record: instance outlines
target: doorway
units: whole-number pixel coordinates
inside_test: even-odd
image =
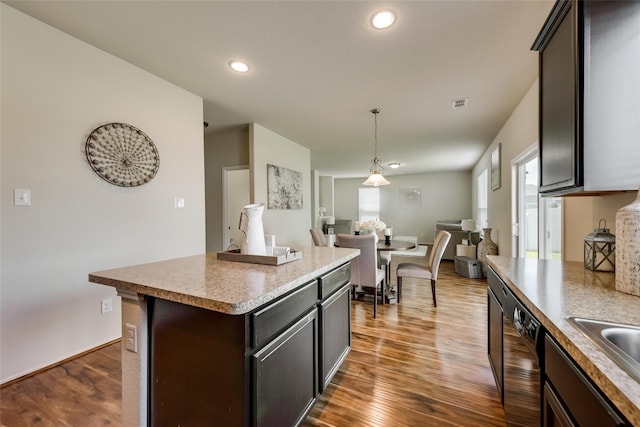
[[[223,188],[222,225],[222,245],[224,250],[239,248],[244,238],[243,232],[239,230],[239,217],[244,207],[250,203],[250,174],[248,166],[241,166],[237,167],[227,167],[223,168],[223,180],[222,184]]]
[[[512,244],[514,256],[522,258],[561,259],[562,235],[562,198],[556,197],[539,197],[539,186],[538,148],[536,143],[512,160],[512,168],[513,192],[512,197],[513,239]]]
[[[532,146],[512,161],[514,185],[513,204],[513,253],[519,258],[538,258],[539,252],[538,243],[539,239],[538,222],[538,203],[539,199],[538,186],[538,151],[537,146]]]

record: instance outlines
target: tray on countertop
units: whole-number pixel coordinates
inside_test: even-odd
[[[289,250],[288,248],[283,248],[275,247],[275,249],[284,249],[281,254],[275,255],[258,255],[242,254],[239,249],[217,252],[217,259],[220,260],[240,262],[270,265],[280,265],[297,260],[302,259],[302,251]]]

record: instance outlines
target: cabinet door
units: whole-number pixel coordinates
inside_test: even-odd
[[[575,427],[575,425],[567,413],[561,402],[549,384],[547,382],[544,386],[543,399],[543,427]]]
[[[608,401],[601,391],[591,382],[570,357],[550,336],[545,335],[545,375],[548,383],[552,384],[558,400],[562,402],[562,406],[575,422],[576,425],[588,427],[616,427],[630,425]]]
[[[317,310],[314,309],[285,331],[252,357],[254,393],[253,412],[253,425],[258,427],[267,426],[277,427],[298,425],[304,418],[315,402],[317,395]]]
[[[590,191],[637,190],[640,183],[640,151],[638,139],[640,132],[640,11],[640,1],[590,1],[582,3],[585,10],[584,40],[584,188]]]
[[[320,392],[324,391],[327,386],[349,352],[351,348],[351,284],[349,282],[329,298],[320,304],[319,308],[320,312]]]
[[[558,191],[577,187],[583,185],[582,162],[582,145],[580,140],[579,101],[578,58],[576,40],[576,14],[571,2],[567,2],[558,12],[554,25],[549,29],[540,54],[540,146],[540,192]]]
[[[502,308],[492,290],[488,287],[488,355],[490,364],[501,400],[504,404],[503,377],[503,315]]]

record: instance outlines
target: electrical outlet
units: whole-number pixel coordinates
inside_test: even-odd
[[[101,300],[101,314],[105,314],[113,311],[113,303],[112,298],[108,298],[106,299]]]
[[[175,197],[174,200],[174,207],[177,208],[183,208],[185,207],[185,203],[184,198],[180,197]]]
[[[125,324],[125,332],[124,336],[125,342],[125,346],[126,350],[137,353],[137,326],[129,324]]]

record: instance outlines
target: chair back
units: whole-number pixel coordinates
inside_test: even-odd
[[[318,228],[311,228],[310,231],[315,246],[327,246],[327,242],[324,234],[322,230]]]
[[[360,249],[360,255],[351,260],[351,280],[352,284],[370,287],[377,287],[377,255],[376,251],[377,235],[373,234],[359,235],[337,234],[339,247]]]
[[[429,262],[429,267],[431,271],[432,276],[432,280],[437,280],[438,271],[441,260],[448,243],[451,237],[451,233],[441,230],[437,235],[430,255]]]

